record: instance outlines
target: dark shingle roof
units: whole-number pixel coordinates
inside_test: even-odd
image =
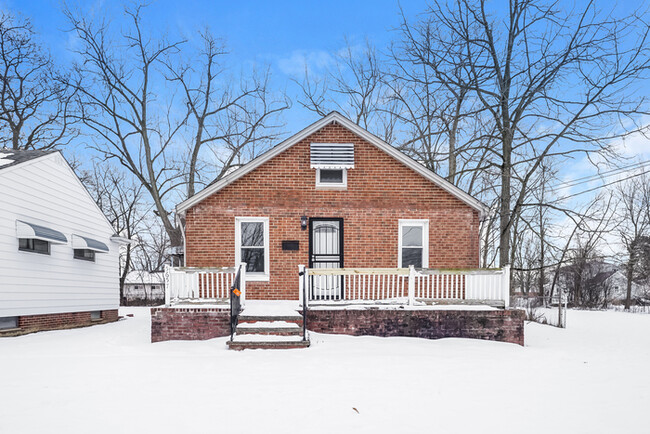
[[[59,151],[53,150],[17,150],[6,148],[0,148],[0,170],[17,165],[30,160],[49,154]]]

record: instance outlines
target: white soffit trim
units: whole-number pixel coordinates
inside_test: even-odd
[[[16,220],[16,234],[17,238],[38,239],[50,242],[54,244],[66,244],[68,240],[66,236],[62,233],[53,229],[43,226],[18,220]]]
[[[105,253],[109,252],[108,246],[102,242],[91,238],[85,237],[79,235],[73,234],[72,237],[72,245],[73,249],[81,249],[90,250],[101,253]]]
[[[464,191],[428,169],[382,140],[354,123],[336,111],[331,113],[292,136],[258,157],[214,183],[192,197],[178,204],[176,208],[177,213],[182,214],[188,209],[231,183],[247,174],[284,151],[332,122],[338,122],[344,127],[385,152],[394,158],[451,194],[479,212],[480,216],[487,214],[489,210],[487,206]]]
[[[123,245],[130,244],[136,244],[136,240],[131,239],[124,237],[116,235],[112,235],[110,238],[111,241],[120,244],[125,244]]]

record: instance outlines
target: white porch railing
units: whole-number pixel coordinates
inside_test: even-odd
[[[172,267],[166,265],[164,274],[165,280],[165,304],[170,305],[190,301],[197,302],[224,301],[229,299],[229,291],[234,282],[238,267],[209,268],[197,267]],[[245,302],[246,264],[242,263],[240,286],[242,306]]]
[[[413,304],[416,299],[422,301],[434,301],[439,300],[481,302],[488,304],[501,304],[505,307],[509,307],[510,266],[501,269],[478,269],[444,270],[405,268],[348,268],[308,269],[301,265],[299,271],[307,273],[307,279],[300,279],[300,294],[303,295],[302,286],[306,284],[309,301],[399,301],[401,300]]]

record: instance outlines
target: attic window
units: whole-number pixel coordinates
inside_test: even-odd
[[[347,169],[316,169],[316,187],[347,187]]]
[[[350,169],[354,168],[354,144],[350,143],[311,143],[310,148],[310,160],[311,168],[316,169]]]

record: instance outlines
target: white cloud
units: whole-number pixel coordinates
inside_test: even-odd
[[[333,56],[329,53],[323,50],[308,51],[306,50],[294,50],[289,56],[281,58],[277,61],[279,69],[286,74],[297,78],[303,76],[306,69],[311,73],[320,74],[335,62]]]

